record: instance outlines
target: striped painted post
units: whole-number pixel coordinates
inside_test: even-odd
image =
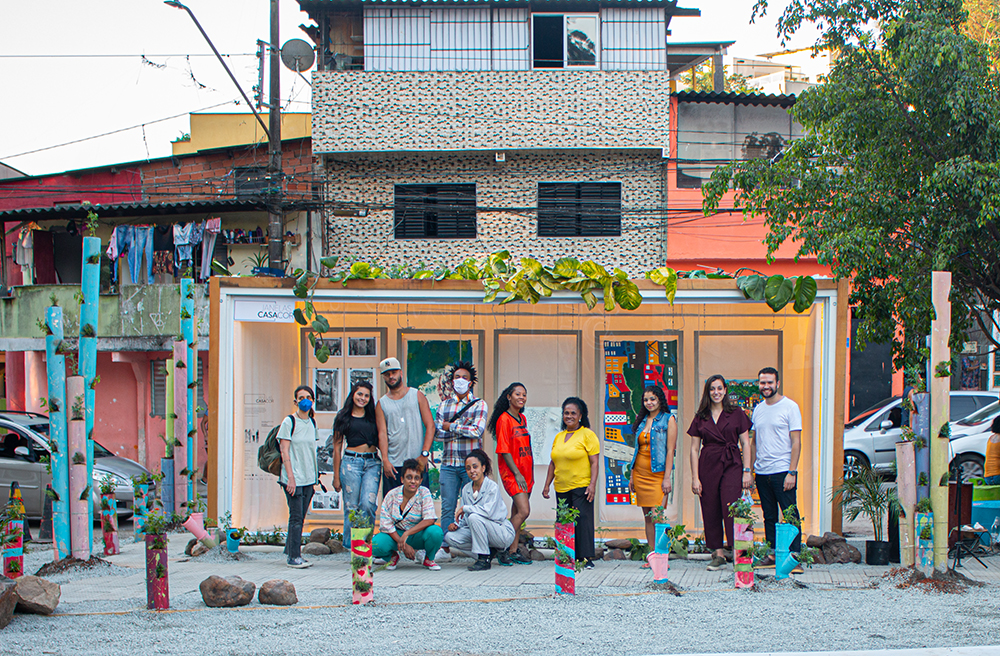
[[[86,448],[86,430],[84,400],[84,380],[82,376],[70,376],[66,380],[67,403],[71,408],[68,426],[68,453],[70,457],[70,474],[69,507],[72,555],[82,560],[88,560],[91,554],[87,524],[89,520],[88,506],[92,506],[91,491],[93,482],[87,477]]]
[[[185,277],[181,282],[181,299],[182,303],[181,326],[187,349],[187,419],[186,440],[181,439],[186,443],[187,458],[186,467],[189,474],[187,481],[186,499],[190,504],[194,498],[193,476],[189,475],[195,470],[194,456],[195,452],[195,422],[196,418],[195,393],[197,377],[197,355],[195,350],[194,291],[194,280]]]
[[[174,416],[176,401],[174,392],[175,364],[173,359],[168,359],[165,364],[166,368],[165,395],[165,410],[167,419],[165,423],[165,451],[164,456],[161,460],[161,472],[163,476],[161,483],[160,498],[163,508],[163,512],[168,515],[175,511],[174,466],[174,421],[170,418]]]
[[[65,364],[65,356],[57,352],[64,338],[62,308],[53,305],[46,310],[46,366],[47,370],[50,434],[52,446],[51,458],[53,486],[56,497],[53,501],[54,556],[57,561],[69,556],[71,551],[69,508],[69,460],[65,406],[66,387]]]
[[[173,434],[180,442],[184,444],[182,454],[178,455],[175,447],[174,457],[175,465],[175,500],[177,507],[176,512],[182,514],[180,504],[190,499],[182,498],[187,492],[187,478],[179,473],[186,468],[179,463],[187,462],[188,458],[183,457],[185,453],[190,454],[190,449],[188,443],[183,437],[186,433],[188,424],[187,389],[188,350],[185,340],[176,340],[173,345],[173,360],[174,364],[173,387],[173,412],[175,416]]]
[[[99,323],[100,260],[102,249],[101,239],[97,237],[84,237],[83,242],[82,287],[84,302],[81,307],[79,353],[79,372],[84,380],[87,473],[88,481],[92,481],[94,462],[94,455],[95,383],[97,360],[97,338]],[[93,504],[88,504],[88,537],[89,551],[93,552]]]

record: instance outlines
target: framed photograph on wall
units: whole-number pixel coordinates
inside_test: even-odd
[[[315,412],[338,412],[341,395],[340,388],[340,369],[336,368],[330,369],[315,369],[313,377],[313,387],[315,394]]]
[[[361,381],[366,381],[372,385],[373,389],[377,389],[376,384],[377,380],[375,376],[375,368],[349,368],[348,389],[353,389],[354,385]]]
[[[328,338],[317,338],[317,347],[324,344],[328,347],[331,357],[342,357],[342,338],[338,337],[330,337]]]
[[[376,338],[372,337],[350,337],[348,340],[348,356],[377,356],[378,355]]]
[[[341,507],[341,493],[330,489],[325,492],[318,490],[315,492],[311,500],[311,510],[339,510]]]

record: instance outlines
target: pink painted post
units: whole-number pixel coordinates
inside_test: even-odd
[[[84,378],[80,376],[71,376],[66,378],[66,400],[69,418],[68,427],[68,452],[70,460],[69,503],[71,548],[73,557],[87,561],[90,557],[88,504],[92,504],[92,482],[88,479],[86,455],[87,451],[84,400]]]
[[[104,547],[104,555],[115,555],[120,553],[120,549],[118,533],[117,514],[116,500],[113,491],[111,494],[101,494],[101,510],[102,532]]]
[[[754,584],[754,573],[752,567],[752,558],[749,552],[753,545],[754,537],[752,524],[734,522],[734,554],[735,588],[752,588]]]
[[[915,465],[915,444],[911,441],[895,443],[897,470],[896,481],[899,499],[903,512],[899,519],[900,549],[901,566],[908,567],[915,565],[917,541],[915,533],[914,516],[917,495]]]
[[[176,416],[173,434],[175,438],[181,445],[174,448],[174,511],[183,515],[181,503],[188,503],[192,500],[187,498],[188,480],[187,474],[181,474],[185,471],[187,460],[186,454],[187,442],[187,365],[188,350],[185,341],[174,341],[173,348],[173,354],[175,373],[173,377],[174,397],[174,412]]]

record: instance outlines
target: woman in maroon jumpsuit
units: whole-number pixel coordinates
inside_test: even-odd
[[[735,405],[729,397],[725,377],[713,374],[706,382],[699,408],[687,432],[693,438],[690,452],[692,491],[700,497],[707,548],[713,551],[713,557],[707,569],[714,571],[726,566],[723,548],[723,525],[729,548],[733,549],[733,520],[728,513],[728,506],[739,498],[743,489],[752,489],[749,440],[750,420],[742,409]]]

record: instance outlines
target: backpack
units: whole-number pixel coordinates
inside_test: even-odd
[[[280,430],[281,422],[269,431],[263,443],[258,450],[258,466],[261,470],[276,476],[280,475],[282,467],[282,460],[279,442],[277,435]],[[295,431],[295,419],[294,415],[287,415],[292,423],[291,433]],[[312,419],[314,425],[315,427],[315,419]]]

